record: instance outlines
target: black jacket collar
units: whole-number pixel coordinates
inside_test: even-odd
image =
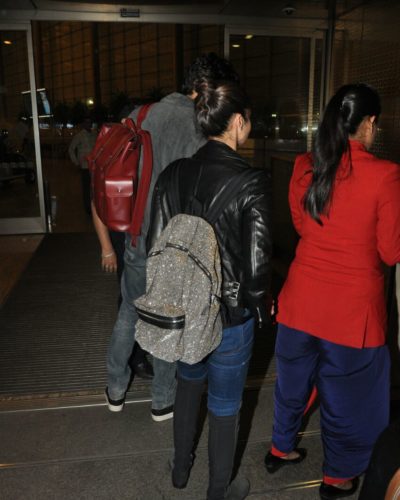
[[[224,159],[233,160],[244,164],[244,166],[248,166],[244,161],[240,155],[228,145],[220,141],[210,139],[205,145],[201,147],[193,157],[194,159],[203,160]]]

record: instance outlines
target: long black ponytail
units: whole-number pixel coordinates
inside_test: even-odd
[[[381,110],[380,99],[376,90],[365,84],[361,83],[342,86],[329,102],[325,110],[324,115],[317,132],[313,152],[313,166],[312,181],[306,193],[304,200],[305,209],[315,221],[322,225],[320,216],[327,213],[333,193],[333,188],[338,168],[343,155],[349,150],[349,136],[355,134],[363,119],[368,116],[374,116],[379,117]]]

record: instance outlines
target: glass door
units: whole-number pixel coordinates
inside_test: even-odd
[[[287,34],[279,30],[268,30],[268,34],[250,29],[240,31],[232,27],[225,31],[225,53],[233,63],[240,76],[242,85],[250,96],[252,107],[252,133],[240,152],[251,165],[267,169],[271,172],[272,186],[272,232],[274,244],[274,260],[278,273],[284,276],[295,251],[297,236],[292,224],[288,201],[288,188],[296,155],[311,149],[313,137],[319,120],[322,83],[322,59],[323,39],[322,32]]]
[[[45,89],[36,90],[35,83],[31,32],[30,25],[0,25],[0,234],[25,234],[46,232],[46,226],[39,138],[38,112],[50,114]]]
[[[254,165],[270,168],[271,156],[278,152],[293,156],[297,153],[311,149],[312,139],[319,119],[322,64],[322,37],[298,36],[277,36],[254,34],[250,30],[246,33],[229,32],[226,40],[229,57],[240,75],[242,84],[250,96],[252,103],[252,134],[247,149],[254,150],[253,154],[247,153]]]

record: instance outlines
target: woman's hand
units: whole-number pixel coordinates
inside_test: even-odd
[[[113,273],[117,271],[117,262],[116,255],[113,251],[108,253],[101,255],[101,266],[104,271]]]

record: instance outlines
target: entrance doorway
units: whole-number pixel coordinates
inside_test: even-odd
[[[268,169],[271,173],[272,181],[272,232],[274,244],[275,266],[281,276],[285,276],[289,264],[293,258],[298,237],[293,227],[288,204],[288,188],[296,155],[311,149],[313,137],[316,131],[320,113],[322,89],[322,66],[323,38],[321,32],[288,34],[283,32],[267,33],[249,28],[240,31],[227,28],[225,38],[225,52],[239,72],[242,84],[248,93],[252,103],[252,131],[249,139],[240,152],[254,166]]]
[[[0,234],[43,233],[46,229],[39,137],[38,113],[45,114],[50,113],[45,89],[36,89],[34,71],[31,29],[29,24],[2,26],[0,23]]]

